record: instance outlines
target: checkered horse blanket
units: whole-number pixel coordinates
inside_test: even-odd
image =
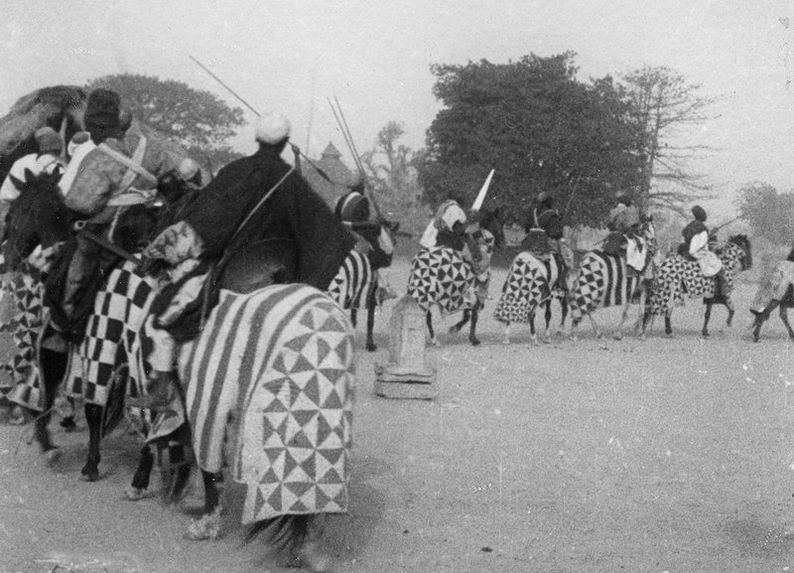
[[[678,254],[674,253],[665,258],[658,270],[651,294],[649,303],[650,313],[657,315],[667,314],[676,306],[684,305],[685,294],[691,298],[697,297],[708,298],[714,297],[716,282],[715,277],[705,277],[698,262],[690,260]],[[733,243],[728,243],[718,254],[723,266],[725,279],[723,295],[730,297],[737,270],[744,253],[741,247]]]
[[[377,276],[374,272],[369,258],[353,248],[344,260],[342,266],[328,288],[328,293],[334,301],[344,308],[349,309],[365,308],[367,298],[371,290],[376,287]]]
[[[460,252],[448,247],[434,247],[430,248],[421,248],[412,260],[407,292],[425,311],[437,304],[443,313],[450,313],[477,306],[476,281],[478,276],[471,264],[463,258]]]
[[[86,334],[80,344],[73,350],[66,379],[66,394],[82,398],[88,403],[106,407],[113,385],[121,373],[128,374],[128,368],[136,364],[133,349],[138,343],[137,339],[155,296],[157,287],[155,280],[139,273],[137,265],[128,260],[111,272],[104,287],[97,293],[92,314],[88,320]],[[127,384],[127,394],[133,397],[140,396],[142,389],[140,384]],[[132,378],[142,383],[142,375]]]
[[[527,251],[523,251],[514,258],[503,286],[502,293],[494,314],[495,319],[504,323],[530,323],[538,306],[547,301],[555,294],[552,290],[559,277],[559,270],[556,258],[551,256],[544,260],[539,259]]]
[[[286,514],[330,513],[347,511],[348,460],[351,437],[354,361],[352,328],[342,309],[325,294],[307,285],[275,285],[244,295],[223,291],[199,338],[180,350],[180,377],[185,387],[186,408],[193,435],[193,445],[199,466],[210,472],[221,471],[227,424],[233,418],[227,449],[232,477],[248,487],[242,522],[249,523]]]
[[[620,256],[609,254],[597,250],[587,252],[581,261],[570,298],[572,319],[577,320],[601,307],[622,305],[633,297],[641,284],[639,277],[635,272],[629,270],[624,256]]]

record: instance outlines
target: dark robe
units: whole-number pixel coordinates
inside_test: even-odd
[[[289,165],[280,158],[280,149],[270,146],[261,146],[255,154],[232,162],[220,170],[216,178],[202,190],[190,206],[185,219],[203,241],[206,255],[212,258],[221,258],[225,252],[233,252],[249,244],[266,239],[279,239],[292,241],[296,254],[296,281],[308,284],[322,290],[326,290],[355,243],[354,238],[336,218],[329,207],[294,170],[255,213],[235,238],[235,232],[263,196],[271,190],[290,169]]]

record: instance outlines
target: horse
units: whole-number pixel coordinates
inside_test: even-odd
[[[426,322],[431,344],[438,345],[432,322],[431,308],[436,304],[445,315],[462,309],[464,313],[462,320],[451,327],[448,332],[455,334],[468,322],[470,323],[469,340],[473,346],[479,345],[480,341],[476,335],[479,312],[484,306],[490,280],[490,262],[495,242],[494,235],[487,229],[482,228],[473,234],[481,252],[481,261],[476,264],[464,258],[460,252],[450,247],[421,248],[412,260],[408,283],[407,294],[413,298],[426,313]]]
[[[753,330],[753,340],[757,343],[760,339],[760,331],[763,324],[769,317],[770,313],[777,305],[779,309],[779,316],[786,329],[790,339],[794,340],[794,332],[788,320],[788,308],[794,308],[794,249],[792,249],[787,258],[777,263],[773,271],[763,278],[750,309],[754,315]]]
[[[502,288],[502,293],[494,314],[495,319],[505,325],[503,344],[510,344],[510,328],[512,323],[529,323],[533,344],[537,340],[534,321],[537,308],[541,306],[545,307],[545,330],[544,339],[548,339],[552,313],[551,308],[552,299],[557,298],[560,302],[562,313],[560,327],[563,325],[568,312],[567,289],[562,291],[557,287],[561,269],[557,257],[549,256],[543,259],[526,250],[519,253],[513,260]],[[561,281],[566,282],[564,276]]]
[[[374,340],[374,324],[375,312],[382,287],[379,283],[379,270],[390,266],[393,258],[394,245],[391,230],[384,221],[378,224],[352,225],[354,229],[368,241],[372,249],[366,256],[354,249],[345,259],[340,273],[335,277],[328,289],[332,298],[344,308],[350,309],[351,321],[354,327],[357,325],[357,310],[364,307],[367,311],[365,350],[372,352],[378,350]]]
[[[651,316],[663,314],[665,318],[665,335],[672,336],[671,316],[674,306],[683,304],[685,294],[691,297],[704,297],[704,302],[707,306],[702,331],[704,338],[709,335],[708,324],[713,304],[724,304],[729,310],[726,326],[730,326],[735,312],[730,298],[730,294],[736,272],[747,270],[752,267],[752,251],[750,239],[742,233],[730,237],[722,247],[716,251],[722,263],[725,276],[724,293],[715,297],[716,277],[704,277],[698,263],[676,253],[669,255],[660,265],[652,289],[650,299],[642,321],[643,333]]]
[[[154,286],[143,281],[130,280],[136,265],[128,261],[111,271],[93,303],[93,313],[88,320],[88,334],[82,342],[69,350],[64,342],[49,328],[28,334],[31,339],[41,338],[37,366],[26,380],[16,385],[9,395],[9,399],[34,411],[43,412],[35,419],[35,437],[50,464],[56,460],[60,452],[52,442],[47,427],[56,391],[67,373],[67,363],[72,364],[65,384],[68,395],[85,398],[86,421],[89,428],[89,454],[80,476],[89,481],[98,480],[99,440],[120,421],[120,398],[107,389],[124,388],[123,380],[116,380],[126,359],[122,351],[125,333],[121,326],[132,317],[145,316],[145,309],[127,301],[145,301]],[[52,262],[70,236],[70,223],[74,216],[64,205],[56,185],[57,179],[49,174],[28,177],[20,195],[11,205],[8,216],[9,236],[3,247],[3,254],[11,269],[25,265],[36,244],[41,245],[41,253],[51,253],[51,258],[39,257],[39,272],[48,273]],[[134,252],[144,243],[157,219],[144,206],[132,206],[120,217],[115,231],[121,248]],[[68,360],[67,352],[72,352],[72,361]]]
[[[651,220],[647,220],[642,223],[639,233],[645,247],[645,265],[640,272],[627,266],[625,253],[618,255],[606,253],[600,250],[589,251],[584,254],[575,271],[569,298],[572,318],[569,336],[575,339],[577,327],[585,314],[589,317],[596,336],[600,338],[602,334],[595,321],[593,313],[597,308],[622,305],[623,310],[615,339],[622,339],[622,330],[628,314],[630,304],[634,301],[641,302],[649,283],[648,273],[652,272],[653,256],[656,251],[656,239],[654,226]]]

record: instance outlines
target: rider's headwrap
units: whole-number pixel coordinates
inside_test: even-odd
[[[365,221],[369,219],[369,202],[362,194],[356,191],[352,191],[339,198],[336,205],[335,212],[337,216],[344,221]]]
[[[707,216],[705,211],[700,205],[696,205],[692,207],[691,211],[695,219],[701,222],[706,222]]]
[[[449,199],[441,204],[437,210],[434,220],[436,228],[441,229],[445,229],[452,231],[456,223],[460,223],[465,226],[467,222],[466,213],[455,200]]]

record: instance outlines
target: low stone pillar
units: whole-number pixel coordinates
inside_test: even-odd
[[[375,363],[376,380],[375,389],[377,395],[386,398],[424,399],[433,399],[437,396],[436,375],[435,368],[427,365],[425,359],[426,340],[425,335],[425,313],[417,303],[410,296],[406,295],[395,304],[389,324],[389,362],[385,364]]]

